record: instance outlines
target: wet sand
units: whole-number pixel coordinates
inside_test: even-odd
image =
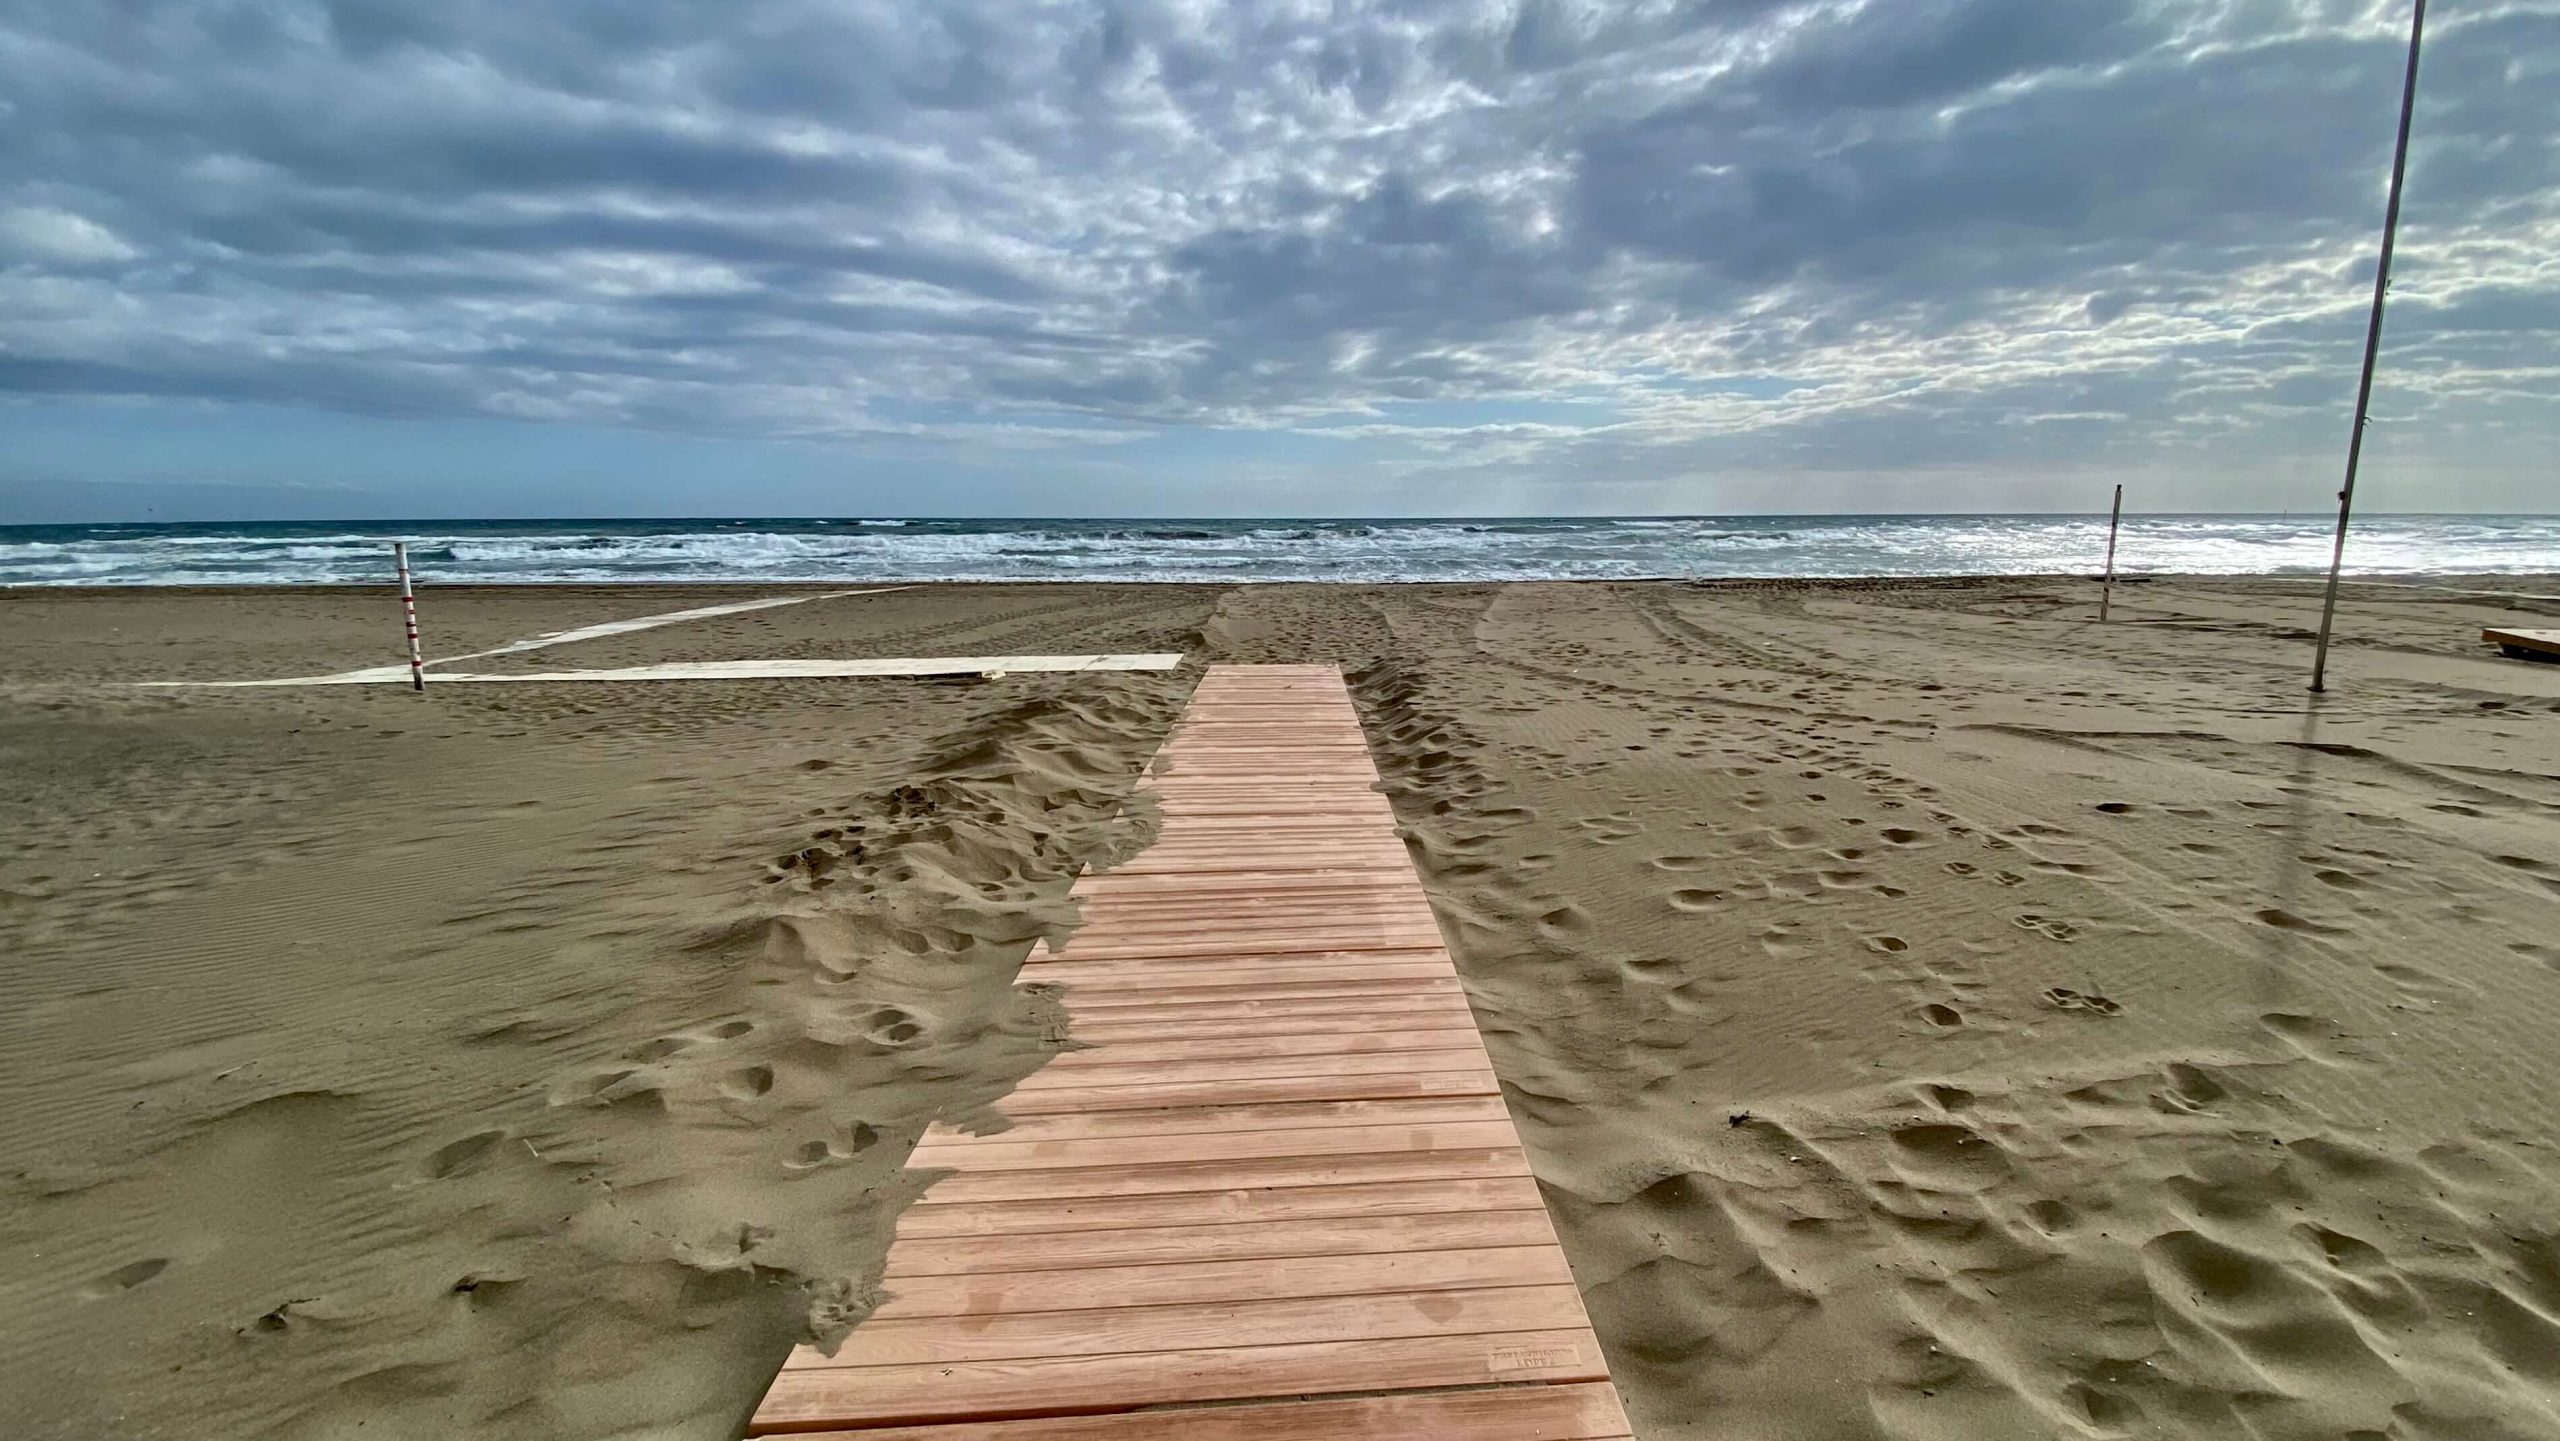
[[[2550,624],[2560,605],[2420,590],[2351,589],[2327,699],[2302,693],[2317,592],[2292,583],[2155,581],[2121,587],[2110,627],[2081,581],[1410,587],[929,587],[759,611],[474,663],[474,670],[749,658],[1180,650],[1209,661],[1342,661],[1603,1342],[1645,1437],[2546,1436],[2560,1432],[2560,667],[2503,660],[2476,641],[2482,624]],[[1034,935],[1071,925],[1067,881],[1146,840],[1121,804],[1196,674],[142,693],[115,680],[309,673],[389,661],[397,614],[379,593],[0,594],[0,1387],[27,1436],[728,1436],[792,1341],[858,1321],[924,1125],[969,1116],[1042,1061],[1061,1022],[1011,975]],[[421,601],[431,654],[771,591],[766,587],[433,590]]]

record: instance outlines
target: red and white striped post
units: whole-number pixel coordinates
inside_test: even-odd
[[[403,607],[406,636],[413,690],[423,692],[423,663],[411,575],[405,541],[394,541],[395,562]]]

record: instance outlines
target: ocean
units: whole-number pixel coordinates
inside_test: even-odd
[[[2105,517],[1947,515],[1394,520],[750,519],[131,524],[0,526],[0,585],[302,584],[382,581],[390,572],[389,541],[406,539],[421,581],[436,584],[555,582],[1061,580],[1230,582],[1920,576],[2094,572],[2104,561]],[[2305,515],[2147,515],[2125,519],[2117,559],[2120,572],[2234,575],[2322,573],[2328,560],[2331,519]],[[2560,517],[2377,515],[2359,519],[2348,550],[2348,570],[2369,576],[2560,572]]]

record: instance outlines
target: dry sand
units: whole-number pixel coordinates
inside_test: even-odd
[[[1307,588],[938,587],[809,603],[506,658],[519,668],[741,658],[1177,649],[1220,661],[1343,661],[1628,1405],[1645,1437],[2553,1437],[2560,1413],[2560,668],[2496,659],[2476,634],[2560,604],[2359,587],[2344,610],[2334,693],[2314,708],[2301,689],[2317,595],[2298,584],[2163,581],[2127,586],[2104,630],[2083,582]],[[386,660],[378,593],[0,594],[0,1397],[26,1437],[718,1437],[732,1433],[791,1341],[859,1318],[921,1127],[979,1109],[1039,1061],[1059,1017],[1010,982],[1031,937],[1071,923],[1068,877],[1145,841],[1147,818],[1118,811],[1193,675],[154,693],[107,681],[319,672]],[[748,592],[630,587],[430,592],[429,648],[442,654]]]

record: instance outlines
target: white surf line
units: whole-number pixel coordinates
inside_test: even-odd
[[[992,656],[839,660],[783,659],[669,663],[620,668],[528,673],[437,673],[432,684],[598,682],[962,675],[1002,675],[1012,673],[1172,670],[1184,660],[1181,653],[1126,653],[1118,654]],[[137,682],[142,686],[166,688],[256,688],[409,683],[406,665],[320,676],[254,680]]]

